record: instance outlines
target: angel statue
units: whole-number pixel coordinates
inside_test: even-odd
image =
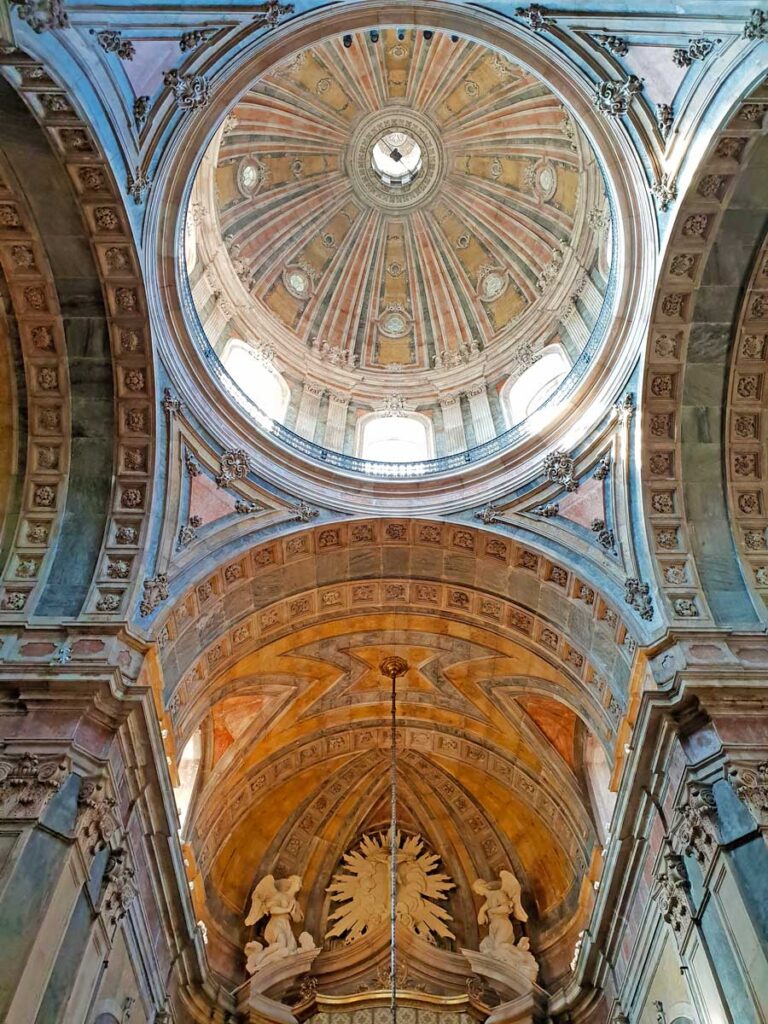
[[[295,875],[277,881],[270,873],[258,883],[252,893],[250,910],[245,920],[247,926],[255,924],[265,916],[270,915],[264,930],[264,937],[267,943],[266,947],[256,940],[247,943],[244,950],[247,957],[246,969],[251,974],[270,961],[292,955],[298,952],[317,948],[309,932],[303,931],[297,941],[290,922],[302,922],[303,914],[296,897],[302,886],[302,877]]]
[[[480,952],[499,959],[513,960],[518,956],[517,951],[527,951],[529,947],[528,937],[522,937],[516,944],[513,924],[509,917],[522,922],[527,921],[528,916],[521,903],[521,886],[515,875],[511,871],[501,870],[499,882],[489,882],[478,878],[473,885],[473,890],[486,899],[478,913],[478,924],[488,924],[488,935],[480,942]]]

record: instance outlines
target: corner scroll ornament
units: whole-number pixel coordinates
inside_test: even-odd
[[[215,478],[216,483],[219,488],[227,487],[234,479],[244,479],[251,469],[249,457],[243,449],[225,451],[220,458],[220,472]]]
[[[300,934],[297,942],[292,927],[292,922],[300,923],[304,918],[296,897],[302,886],[302,878],[297,875],[277,880],[270,874],[261,879],[252,892],[250,909],[244,923],[248,926],[255,925],[266,915],[269,919],[264,930],[265,945],[257,941],[249,941],[244,950],[247,958],[246,969],[251,975],[272,961],[294,956],[302,952],[319,951],[311,935],[305,931]]]
[[[654,197],[661,212],[666,212],[677,197],[677,187],[675,179],[665,172],[655,179],[650,187],[650,193]]]
[[[614,410],[620,424],[626,426],[630,423],[635,410],[635,397],[633,392],[627,392],[614,406]]]
[[[642,88],[642,80],[637,76],[631,75],[623,81],[602,81],[596,88],[593,102],[599,113],[606,117],[617,118],[627,113],[632,99]]]
[[[765,831],[765,838],[768,843],[768,760],[760,763],[751,765],[743,764],[728,764],[725,768],[725,777],[732,787],[736,795],[749,811],[759,827]]]
[[[625,602],[633,608],[643,620],[648,621],[653,619],[654,612],[652,599],[650,595],[650,585],[637,578],[632,577],[625,580]]]
[[[669,924],[678,940],[690,917],[689,890],[690,886],[683,858],[668,847],[664,852],[662,864],[656,878],[657,884],[653,895],[658,904],[663,920]]]
[[[105,914],[110,925],[115,926],[123,919],[138,893],[138,888],[135,881],[135,872],[130,862],[128,852],[123,846],[111,849],[103,878],[100,910]]]
[[[85,846],[88,853],[93,855],[108,847],[119,826],[115,810],[116,800],[105,793],[103,784],[95,780],[86,779],[82,782],[78,799],[78,836]]]
[[[343,872],[335,874],[328,889],[333,903],[341,904],[327,919],[332,926],[326,935],[326,939],[344,936],[347,944],[355,942],[388,920],[390,911],[389,833],[382,832],[375,835],[364,835],[356,849],[343,855]],[[437,901],[444,900],[455,885],[448,875],[438,871],[439,857],[427,850],[421,835],[405,836],[398,832],[396,836],[397,858],[397,889],[396,918],[399,925],[406,928],[431,944],[435,944],[436,937],[455,938],[447,926],[452,917]]]
[[[550,31],[556,24],[554,20],[547,15],[545,8],[537,4],[531,4],[528,8],[518,7],[516,11],[517,16],[524,19],[531,30],[535,32]]]
[[[567,492],[572,492],[578,490],[579,482],[575,475],[575,466],[573,458],[561,450],[556,450],[546,456],[543,467],[545,476],[551,481],[561,484]]]
[[[743,29],[743,37],[751,41],[758,41],[768,37],[768,15],[762,10],[758,8],[752,9]]]
[[[38,817],[53,794],[58,791],[69,770],[68,762],[61,758],[48,758],[42,759],[33,753],[11,754],[0,750],[0,818],[34,818]]]
[[[133,199],[135,205],[140,205],[144,202],[145,194],[149,190],[151,183],[151,179],[141,168],[137,168],[135,174],[128,173],[126,181],[126,194]]]
[[[310,507],[302,499],[297,505],[289,506],[288,510],[291,514],[290,521],[304,524],[308,523],[313,519],[319,516],[319,510]]]
[[[11,0],[11,6],[16,9],[19,18],[27,24],[35,33],[39,34],[47,30],[70,28],[69,21],[62,0]]]
[[[140,605],[140,613],[142,617],[147,617],[164,601],[169,597],[169,587],[167,575],[161,573],[154,577],[145,579],[143,583],[144,595],[143,599]]]
[[[673,842],[687,856],[694,858],[706,867],[710,864],[719,845],[719,840],[716,823],[717,819],[716,803],[710,786],[698,783],[689,786],[688,800],[680,809],[680,817],[673,834]]]
[[[258,24],[271,29],[277,26],[282,16],[293,14],[295,5],[282,3],[277,0],[266,0],[266,2],[256,6],[255,10],[254,19]]]
[[[161,401],[162,407],[166,413],[170,416],[174,414],[178,414],[181,410],[181,401],[178,399],[173,397],[169,388],[164,388],[162,402]]]
[[[481,511],[475,512],[475,518],[487,525],[491,525],[503,521],[502,511],[501,508],[489,502]]]
[[[208,80],[203,75],[181,75],[177,69],[165,71],[163,79],[165,87],[169,89],[173,95],[179,108],[186,111],[204,107],[208,104],[210,93]]]

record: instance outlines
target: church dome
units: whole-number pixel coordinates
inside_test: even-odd
[[[521,436],[521,424],[537,410],[548,419],[574,391],[604,338],[611,302],[611,214],[601,167],[583,131],[555,93],[535,74],[488,45],[439,31],[384,28],[326,38],[285,58],[257,78],[220,126],[199,167],[189,206],[185,249],[192,297],[208,342],[229,373],[216,366],[221,380],[262,425],[354,462],[419,462],[440,469],[467,451],[502,450]]]

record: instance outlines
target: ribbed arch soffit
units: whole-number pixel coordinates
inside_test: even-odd
[[[728,509],[727,479],[741,492],[753,494],[762,469],[746,459],[726,467],[725,458],[737,422],[726,414],[730,354],[739,322],[743,293],[764,234],[767,214],[765,117],[768,110],[768,89],[762,84],[736,105],[711,144],[677,210],[655,300],[644,371],[640,457],[646,522],[658,587],[674,627],[689,625],[757,626],[762,614],[745,582],[737,552],[747,544],[745,527],[740,525],[736,543]],[[742,356],[755,370],[762,357],[762,347],[751,361],[742,348]],[[745,311],[751,333],[759,332],[761,323]],[[748,390],[760,381],[735,385]],[[742,499],[744,509],[751,508],[751,499]]]
[[[32,410],[27,477],[15,546],[4,580],[3,616],[87,614],[106,621],[123,616],[140,569],[154,460],[154,391],[150,339],[142,281],[123,200],[92,130],[79,116],[77,102],[44,64],[20,50],[7,50],[0,56],[3,96],[4,155],[28,206],[9,204],[11,224],[4,230],[5,240],[23,247],[4,246],[4,266],[20,277],[16,300],[24,318],[21,331]],[[51,270],[43,283],[34,277],[47,267]]]

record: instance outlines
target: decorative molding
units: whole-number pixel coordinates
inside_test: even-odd
[[[53,793],[57,792],[69,772],[67,760],[60,757],[40,758],[37,754],[26,752],[12,755],[0,747],[0,818],[38,818]]]
[[[291,514],[291,521],[302,523],[308,523],[319,515],[319,510],[312,508],[302,500],[297,504],[289,507],[288,510]]]
[[[674,122],[674,113],[672,105],[667,103],[656,103],[656,119],[657,127],[663,140],[666,141],[671,133]]]
[[[117,800],[105,792],[104,784],[96,779],[84,779],[81,784],[78,800],[78,816],[77,827],[78,837],[91,856],[108,847],[119,826],[116,810]]]
[[[607,50],[617,56],[626,56],[629,51],[629,44],[623,39],[615,35],[601,35],[595,37],[600,44]]]
[[[636,95],[642,90],[642,80],[633,74],[626,79],[618,82],[614,81],[604,81],[598,84],[596,88],[593,102],[598,111],[605,117],[616,118],[627,113],[632,99]]]
[[[558,483],[568,492],[575,492],[579,487],[579,482],[575,475],[575,466],[573,458],[562,450],[556,450],[546,456],[543,465],[544,474],[548,480]]]
[[[752,41],[758,41],[768,37],[768,14],[760,9],[756,8],[751,11],[743,29],[743,37]]]
[[[662,918],[671,928],[678,942],[682,939],[682,933],[691,918],[689,895],[690,885],[683,858],[667,844],[664,851],[661,866],[656,878],[656,887],[653,895],[659,906]]]
[[[531,511],[533,514],[541,516],[545,518],[551,518],[557,516],[559,513],[559,503],[547,503],[535,506]]]
[[[123,39],[121,31],[117,30],[104,30],[97,32],[91,28],[91,34],[95,35],[96,40],[101,48],[108,53],[114,53],[120,60],[127,61],[132,61],[135,55],[135,47],[132,41]]]
[[[163,80],[165,87],[171,91],[179,108],[186,111],[192,110],[206,106],[210,98],[209,85],[208,80],[202,75],[181,75],[178,70],[172,69],[164,73]]]
[[[146,122],[150,108],[150,97],[147,95],[137,96],[134,101],[133,106],[133,111],[134,123],[137,131],[141,132]]]
[[[218,488],[227,487],[234,479],[244,479],[251,470],[250,460],[246,452],[242,449],[232,449],[220,454],[220,472],[214,477]]]
[[[166,387],[163,391],[163,396],[161,402],[162,407],[169,417],[174,414],[178,414],[181,410],[181,401],[173,397],[170,389]]]
[[[10,0],[11,5],[16,11],[19,18],[27,24],[34,32],[39,34],[46,30],[65,29],[70,28],[68,17],[64,7],[63,0]]]
[[[629,424],[635,411],[635,397],[633,392],[627,392],[614,406],[614,410],[620,423],[625,426]]]
[[[164,601],[168,598],[169,594],[168,576],[161,573],[154,577],[145,579],[143,583],[144,596],[140,605],[140,613],[142,617],[147,617]]]
[[[127,850],[121,846],[110,850],[110,852],[103,878],[101,901],[99,911],[105,915],[110,925],[115,926],[122,920],[138,894],[138,889],[135,879],[135,872],[131,864]]]
[[[650,593],[650,584],[641,581],[637,578],[631,577],[625,580],[625,602],[633,608],[643,620],[649,621],[653,619],[654,612],[652,600]]]
[[[281,18],[294,13],[294,4],[282,3],[277,0],[266,0],[266,2],[256,5],[254,9],[255,10],[254,19],[259,25],[271,29],[278,25]]]
[[[599,518],[594,518],[591,523],[591,531],[597,535],[598,543],[607,550],[613,550],[615,546],[614,530],[608,528],[604,520]]]
[[[698,38],[689,41],[687,48],[676,48],[673,52],[672,59],[674,64],[678,67],[683,68],[687,68],[697,61],[703,61],[713,50],[715,46],[720,40],[713,41],[705,38]]]
[[[136,205],[142,205],[146,193],[151,185],[151,180],[147,174],[138,167],[135,174],[128,172],[126,184],[126,194],[131,197]]]
[[[189,523],[180,527],[178,539],[178,547],[182,548],[187,546],[192,542],[197,539],[197,529],[202,525],[203,521],[200,516],[195,515],[190,517]]]
[[[554,28],[556,23],[553,18],[549,17],[544,7],[537,4],[531,4],[528,8],[520,7],[516,8],[516,15],[525,20],[528,26],[532,31],[537,32],[550,31]]]
[[[208,41],[215,33],[216,29],[203,29],[201,30],[193,30],[186,32],[180,37],[179,46],[182,53],[185,53],[194,50]]]
[[[694,858],[706,867],[710,864],[719,844],[716,824],[717,818],[717,808],[711,787],[700,783],[689,783],[687,801],[679,810],[679,820],[673,831],[673,842],[686,856]]]
[[[677,196],[677,187],[675,179],[665,172],[654,180],[649,190],[655,199],[659,208],[662,212],[666,212]]]
[[[609,477],[611,470],[612,463],[610,454],[606,454],[601,458],[594,471],[593,476],[597,481],[602,481]]]

